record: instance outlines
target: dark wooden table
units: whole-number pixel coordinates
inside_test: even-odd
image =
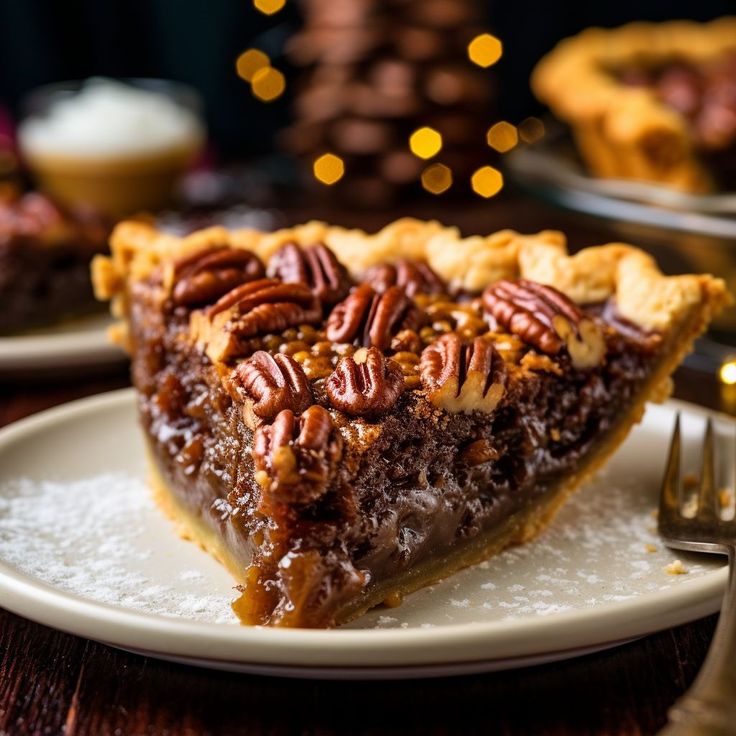
[[[175,665],[127,653],[43,627],[0,609],[0,736],[31,734],[101,735],[106,734],[270,734],[358,734],[651,734],[664,724],[668,707],[689,687],[704,658],[716,623],[714,617],[655,634],[612,650],[549,665],[491,674],[444,679],[390,682],[304,681],[237,675]],[[440,213],[417,206],[414,214],[438,216],[472,233],[510,226],[526,231],[555,226],[572,232],[575,246],[604,241],[612,237],[601,224],[547,211],[513,196],[490,205],[443,209]],[[127,385],[127,376],[123,373],[92,379],[0,384],[0,426],[64,401]],[[676,381],[676,396],[715,408],[727,409],[713,376],[681,368]],[[345,225],[374,227],[391,218],[388,214],[328,213]],[[314,211],[291,214],[291,219],[304,219]]]

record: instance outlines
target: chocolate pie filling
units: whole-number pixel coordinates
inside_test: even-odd
[[[617,317],[613,301],[581,309],[554,290],[531,282],[505,282],[480,295],[447,296],[437,293],[436,275],[398,286],[395,268],[387,283],[356,287],[338,306],[323,306],[323,318],[238,342],[238,356],[228,356],[226,368],[206,356],[206,342],[193,343],[192,328],[212,307],[163,301],[161,270],[133,285],[129,308],[134,374],[141,416],[158,473],[178,504],[224,540],[231,567],[239,566],[243,594],[234,607],[245,623],[328,627],[378,602],[375,592],[476,542],[514,515],[544,498],[564,477],[578,470],[595,443],[614,431],[622,409],[650,377],[662,340]],[[562,336],[572,332],[601,338],[591,354],[566,347]],[[230,291],[233,273],[216,272],[205,284],[211,305],[219,278]],[[280,381],[293,389],[283,392],[270,405]],[[462,408],[469,396],[484,410]],[[348,290],[333,284],[334,301]],[[381,351],[370,345],[384,339]]]

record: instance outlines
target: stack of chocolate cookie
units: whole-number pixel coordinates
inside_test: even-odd
[[[492,73],[469,62],[467,44],[483,30],[480,4],[473,0],[303,0],[304,28],[290,40],[288,50],[292,62],[305,70],[296,94],[294,123],[283,135],[284,148],[301,159],[310,178],[314,159],[327,151],[341,157],[346,165],[344,178],[330,189],[346,199],[369,207],[388,204],[408,188],[421,191],[420,174],[432,162],[441,162],[452,170],[456,190],[466,190],[469,176],[490,154],[484,138],[493,110]],[[413,131],[426,125],[442,133],[442,149],[427,161],[410,152],[409,138]]]

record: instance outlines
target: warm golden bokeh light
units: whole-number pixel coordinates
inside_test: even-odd
[[[254,49],[248,49],[239,56],[236,61],[236,69],[239,76],[246,81],[252,82],[255,73],[262,69],[270,67],[270,60],[268,56],[260,50]]]
[[[515,147],[518,142],[518,133],[516,127],[510,123],[505,121],[500,121],[489,128],[487,132],[487,142],[489,146],[500,153],[506,153]]]
[[[331,153],[327,153],[320,156],[314,161],[313,168],[314,175],[317,180],[326,185],[333,185],[342,178],[345,172],[344,161],[338,156]]]
[[[452,170],[444,164],[436,163],[424,169],[421,175],[421,182],[424,189],[429,192],[436,195],[441,194],[448,190],[452,186],[453,180]]]
[[[414,131],[409,138],[409,145],[413,154],[422,159],[429,159],[438,153],[442,148],[443,143],[441,134],[436,130],[430,127],[425,126]]]
[[[269,102],[274,100],[281,96],[285,88],[285,79],[283,74],[279,71],[269,66],[257,70],[253,75],[251,82],[253,95],[265,102]]]
[[[471,178],[471,185],[474,192],[484,198],[490,198],[497,194],[503,187],[503,177],[500,171],[490,166],[483,166],[474,173]]]
[[[503,46],[501,41],[491,34],[485,33],[475,37],[468,45],[467,52],[469,57],[472,62],[484,68],[490,67],[500,59],[503,53]]]
[[[261,12],[267,15],[271,15],[281,10],[285,5],[285,0],[253,0],[254,7]]]
[[[534,117],[527,118],[519,124],[518,129],[519,136],[522,141],[526,143],[533,143],[541,139],[545,134],[545,127],[543,121]]]
[[[736,385],[736,358],[732,357],[723,362],[719,370],[719,377],[721,382],[726,385]]]

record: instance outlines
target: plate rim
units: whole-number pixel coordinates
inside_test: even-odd
[[[426,667],[487,663],[567,651],[627,640],[685,623],[718,611],[727,576],[727,566],[669,589],[666,610],[661,610],[662,591],[646,593],[624,601],[608,602],[592,608],[565,611],[545,616],[533,614],[506,621],[463,623],[401,629],[336,629],[332,630],[276,629],[184,620],[88,600],[33,577],[0,560],[0,587],[2,606],[14,613],[63,631],[121,648],[141,650],[153,656],[184,658],[201,662],[217,661],[224,665],[300,668],[353,669]],[[134,388],[125,388],[69,402],[17,421],[0,429],[0,457],[17,443],[82,416],[123,408],[134,402]],[[663,404],[701,415],[714,417],[733,425],[736,421],[732,417],[686,402],[671,400]],[[600,630],[615,631],[615,635],[602,638]]]
[[[0,371],[8,371],[66,368],[99,364],[121,363],[127,360],[125,353],[108,339],[108,327],[115,322],[108,314],[108,321],[93,329],[82,329],[65,332],[54,332],[54,325],[48,326],[49,332],[26,334],[22,333],[0,336]],[[105,311],[98,314],[85,315],[88,317],[105,317]]]

